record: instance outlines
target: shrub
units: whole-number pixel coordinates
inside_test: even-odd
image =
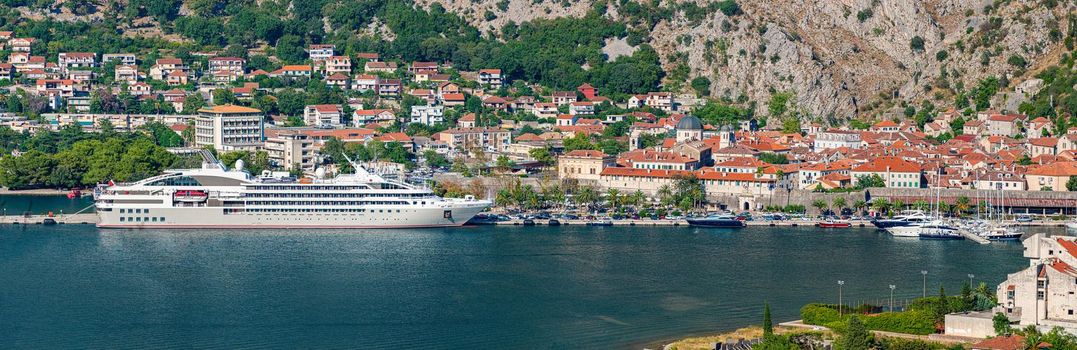
[[[935,325],[931,312],[911,310],[903,312],[888,312],[872,316],[862,317],[866,327],[871,330],[875,330],[922,335],[931,334],[935,332]]]
[[[919,36],[914,36],[910,41],[910,48],[915,51],[923,51],[924,49],[925,42],[923,38]]]

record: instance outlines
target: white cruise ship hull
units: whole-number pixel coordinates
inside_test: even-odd
[[[311,208],[309,212],[290,212],[250,209],[237,210],[218,207],[163,207],[134,210],[97,211],[101,221],[97,226],[103,228],[220,228],[233,229],[256,228],[331,228],[339,229],[356,228],[404,228],[449,227],[461,226],[488,206],[490,202],[478,201],[466,202],[462,201],[450,207],[406,207],[364,208],[361,212],[357,210],[345,211]]]

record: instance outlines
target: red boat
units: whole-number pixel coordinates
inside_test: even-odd
[[[827,220],[829,221],[820,222],[816,224],[817,227],[824,228],[847,228],[851,227],[851,223],[842,221],[833,221]]]
[[[71,191],[67,193],[67,197],[70,199],[78,198],[81,197],[82,194],[80,190],[78,189],[72,189]]]

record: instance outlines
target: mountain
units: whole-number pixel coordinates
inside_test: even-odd
[[[306,0],[118,0],[106,3],[94,0],[69,0],[43,6],[14,2],[1,27],[32,34],[41,25],[24,19],[69,22],[87,21],[98,25],[80,29],[88,40],[72,40],[48,47],[52,56],[59,49],[95,51],[91,44],[117,46],[94,31],[113,31],[138,48],[185,52],[227,47],[229,52],[263,52],[284,62],[303,60],[305,44],[332,42],[345,52],[373,51],[404,60],[450,61],[462,69],[503,68],[510,78],[537,82],[559,90],[590,81],[606,94],[638,93],[660,88],[677,92],[699,92],[760,113],[834,122],[852,118],[870,119],[899,111],[907,105],[974,106],[991,96],[1000,106],[1015,106],[994,96],[995,91],[1016,84],[1071,56],[1077,31],[1077,0],[935,0],[913,1],[883,0],[654,1],[644,0],[579,1],[521,0]]]
[[[578,17],[597,7],[605,7],[605,16],[650,32],[644,41],[658,50],[665,72],[676,72],[681,65],[688,67],[687,77],[667,73],[666,85],[684,86],[689,78],[708,77],[710,96],[732,100],[769,101],[776,92],[792,93],[797,107],[812,115],[846,118],[881,112],[903,101],[918,104],[923,100],[936,100],[935,105],[953,105],[955,97],[991,76],[1017,82],[1044,68],[1057,63],[1062,54],[1073,49],[1075,1],[1005,1],[945,0],[908,1],[886,0],[797,0],[737,1],[740,10],[724,14],[713,1],[675,2],[666,1],[657,6],[632,1],[594,2],[511,0],[423,0],[426,6],[436,2],[480,29],[499,28],[510,21],[521,22],[537,18]]]

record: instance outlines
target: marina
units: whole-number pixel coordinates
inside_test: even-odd
[[[739,230],[677,227],[506,226],[387,230],[229,230],[159,229],[115,230],[77,224],[0,226],[0,295],[5,295],[5,318],[20,320],[18,328],[0,324],[0,344],[62,348],[88,344],[104,348],[175,347],[343,348],[359,343],[372,348],[520,348],[637,349],[685,336],[714,333],[757,323],[762,302],[769,301],[778,320],[795,320],[802,304],[837,299],[836,279],[846,280],[844,296],[849,302],[887,299],[889,283],[897,285],[896,298],[909,299],[921,296],[922,270],[928,270],[927,289],[934,294],[940,283],[953,292],[974,273],[977,283],[997,284],[1009,272],[1026,264],[1019,243],[981,245],[947,241],[921,241],[896,238],[874,228],[817,229],[809,222],[797,227],[749,226]],[[1029,227],[1030,232],[1065,233],[1061,228]]]

